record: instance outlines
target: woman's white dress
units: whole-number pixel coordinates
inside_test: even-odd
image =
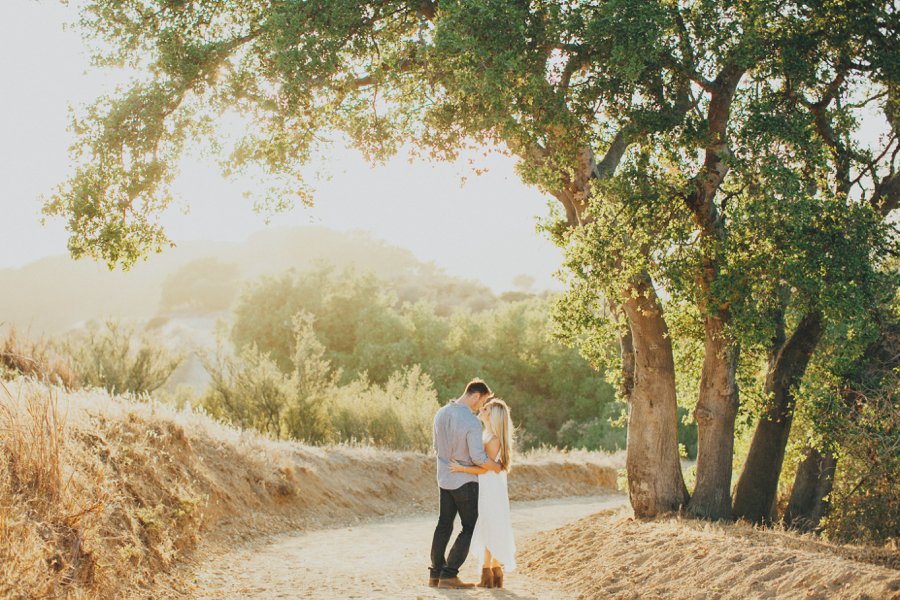
[[[478,476],[479,490],[478,515],[470,547],[471,554],[480,563],[483,559],[485,547],[489,550],[494,558],[502,565],[505,571],[512,571],[516,568],[515,555],[515,543],[513,535],[507,485],[507,473],[504,469],[501,473],[488,472]],[[499,460],[499,453],[493,460]]]

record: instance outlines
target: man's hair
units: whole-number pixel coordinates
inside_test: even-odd
[[[479,378],[475,378],[468,383],[465,389],[464,395],[469,395],[478,394],[485,395],[489,397],[493,395],[493,393],[485,382]]]

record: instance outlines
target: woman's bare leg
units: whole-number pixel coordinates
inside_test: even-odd
[[[492,564],[493,559],[491,554],[489,550],[485,548],[484,555],[483,568],[491,568]]]

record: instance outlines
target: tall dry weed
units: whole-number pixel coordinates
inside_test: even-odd
[[[70,425],[67,409],[60,409],[59,389],[31,380],[19,379],[10,387],[0,379],[0,598],[89,598],[121,596],[123,590],[131,589],[142,569],[135,569],[149,551],[141,542],[141,538],[122,526],[130,520],[118,518],[116,513],[128,515],[134,512],[133,500],[110,492],[117,486],[107,475],[107,470],[91,440],[95,435]],[[139,550],[137,559],[121,552],[123,546]]]
[[[15,327],[8,327],[4,336],[0,341],[0,375],[5,374],[19,376],[33,377],[45,382],[62,386],[67,389],[73,389],[79,386],[78,377],[71,363],[53,351],[51,343],[44,339],[34,340],[27,340],[20,337]]]
[[[30,493],[41,500],[52,504],[59,500],[63,485],[60,464],[60,448],[64,434],[56,396],[52,389],[48,389],[47,396],[26,396],[22,407],[24,412],[14,409],[13,402],[0,403],[0,422],[3,426],[4,435],[0,442],[7,458],[7,471],[13,491],[21,493]],[[5,397],[9,400],[15,400],[6,385],[0,382]]]
[[[43,387],[44,393],[14,393],[0,381],[0,453],[0,560],[4,571],[0,577],[0,597],[52,597],[69,594],[66,588],[79,593],[94,585],[94,559],[84,545],[85,534],[93,528],[96,516],[103,506],[103,500],[74,493],[72,472],[65,468],[65,416],[60,413],[55,388]]]

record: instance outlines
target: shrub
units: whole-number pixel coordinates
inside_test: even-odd
[[[900,492],[896,480],[900,467],[900,367],[895,367],[885,375],[878,388],[854,390],[844,394],[844,410],[839,413],[837,460],[837,468],[834,486],[829,499],[830,511],[823,521],[823,530],[831,538],[843,541],[882,543],[886,541],[900,539]]]
[[[330,392],[330,404],[329,411],[336,431],[341,441],[362,441],[384,447],[407,450],[427,451],[432,445],[432,424],[434,415],[439,406],[431,378],[416,365],[408,369],[395,372],[383,386],[369,384],[364,377],[345,386],[333,388]]]
[[[92,322],[80,336],[70,338],[62,343],[62,351],[68,355],[73,369],[80,384],[89,387],[101,387],[114,394],[128,392],[138,395],[151,393],[162,386],[183,360],[183,355],[172,352],[156,337],[148,333],[138,336],[132,327],[113,320],[108,320],[100,325]]]
[[[263,353],[255,344],[244,347],[236,357],[225,357],[220,350],[215,359],[204,361],[212,380],[210,386],[200,402],[210,414],[244,428],[253,428],[277,438],[291,438],[314,443],[330,441],[333,437],[332,427],[325,406],[328,392],[335,383],[337,375],[324,357],[325,351],[312,330],[313,321],[310,315],[301,312],[293,320],[294,353],[292,357],[292,370],[286,374],[268,354]]]
[[[619,447],[624,432],[614,433],[602,424],[614,403],[614,390],[574,348],[568,348],[550,338],[549,298],[530,296],[517,302],[504,302],[492,309],[475,313],[461,310],[444,317],[435,305],[422,301],[412,304],[398,305],[389,283],[367,276],[345,273],[338,275],[326,269],[302,274],[289,274],[279,278],[264,278],[247,290],[236,306],[231,339],[237,349],[253,344],[287,374],[295,370],[296,341],[292,338],[291,321],[300,311],[311,315],[315,336],[325,348],[325,357],[340,374],[340,383],[369,389],[369,383],[384,387],[397,370],[407,370],[416,365],[429,376],[439,399],[457,397],[467,379],[481,375],[513,408],[513,419],[521,431],[520,442],[524,448],[559,443],[558,431],[569,419],[584,425],[584,435],[594,435],[591,440],[569,442],[600,447]],[[602,440],[596,437],[607,433],[616,439]]]
[[[280,369],[274,360],[251,344],[234,357],[224,357],[220,351],[215,360],[205,363],[213,382],[200,402],[210,414],[239,426],[253,428],[275,437],[298,439],[313,443],[330,442],[363,442],[390,448],[426,451],[431,445],[431,423],[438,404],[432,381],[417,365],[397,371],[382,385],[371,383],[364,374],[344,385],[339,384],[340,375],[326,358],[325,348],[315,335],[313,316],[301,312],[293,318],[294,350],[291,360],[292,369],[287,373]]]

